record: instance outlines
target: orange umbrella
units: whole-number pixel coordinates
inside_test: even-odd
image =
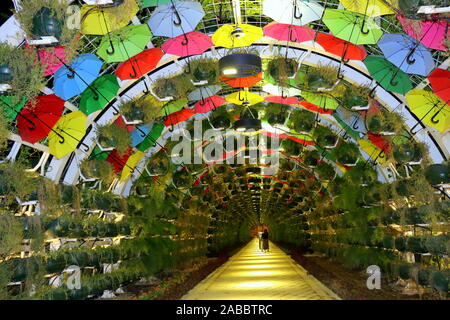
[[[253,86],[257,83],[261,81],[262,81],[262,72],[257,74],[253,76],[243,77],[234,78],[222,76],[219,80],[226,83],[230,86],[234,88],[249,88]]]
[[[338,56],[342,57],[343,60],[358,60],[362,61],[367,57],[367,53],[363,45],[355,45],[347,41],[337,38],[331,34],[319,33],[318,32],[316,42],[319,44],[327,51]]]
[[[159,48],[151,48],[144,51],[132,57],[119,65],[115,73],[121,80],[136,79],[141,77],[154,69],[164,55],[164,52]]]

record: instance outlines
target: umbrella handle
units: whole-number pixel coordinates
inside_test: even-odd
[[[410,129],[410,132],[412,136],[413,136],[422,130],[424,129],[422,128],[419,130],[415,132],[412,131],[420,124],[422,123],[419,121]],[[412,137],[411,138],[412,140]]]
[[[88,145],[83,142],[82,141],[81,145],[84,146],[85,149],[83,150],[86,152],[88,152],[90,148],[89,147]]]
[[[374,97],[375,99],[375,91],[378,86],[378,85],[372,89],[369,94],[369,97],[373,99]]]
[[[370,33],[370,30],[369,29],[365,30],[364,29],[364,28],[366,24],[366,19],[364,19],[362,24],[361,27],[361,33],[365,35],[366,35]]]
[[[174,125],[172,124],[169,129],[169,132],[173,132],[174,130]]]
[[[294,39],[293,36],[292,29],[290,29],[289,34],[289,40],[292,42],[296,42],[297,40],[297,38]]]
[[[185,74],[190,74],[191,72],[191,67],[189,62],[188,61],[186,69],[184,71]]]
[[[145,81],[144,79],[145,90],[143,92],[144,95],[146,95],[150,93],[150,91],[146,82]]]
[[[60,134],[55,131],[53,132],[58,135],[60,138],[59,143],[62,144],[65,142],[65,138]]]
[[[132,70],[134,72],[129,74],[129,75],[131,78],[135,78],[137,77],[137,73],[135,68],[133,64],[131,64]]]
[[[344,52],[343,52],[341,61],[345,63],[347,63],[351,60],[349,59],[345,59],[344,57],[346,56],[348,49],[348,43],[345,43],[345,47]]]
[[[245,98],[241,98],[241,91],[239,91],[238,96],[238,100],[242,102],[246,101],[245,100]]]
[[[287,99],[288,97],[286,93],[285,95],[285,93],[282,89],[282,96],[281,94],[282,99]]]
[[[113,43],[110,39],[110,49],[109,47],[106,51],[106,53],[109,55],[113,55],[115,52],[115,48]]]
[[[294,5],[294,9],[292,10],[294,10],[293,15],[295,19],[301,19],[303,15],[301,12],[299,12],[297,6],[298,5]],[[299,13],[299,15],[297,14],[297,10]]]
[[[431,122],[435,124],[439,123],[440,120],[437,120],[436,117],[441,111],[443,109],[439,110],[431,117]]]
[[[175,10],[175,16],[176,20],[173,21],[173,24],[176,26],[180,26],[182,23],[181,18],[178,12],[178,11]]]
[[[415,51],[415,49],[411,51],[408,55],[406,59],[406,62],[410,65],[414,64],[416,61],[416,59],[411,57],[413,56],[413,55]]]
[[[135,128],[141,133],[141,137],[144,138],[146,137],[146,133],[141,129],[138,127]]]
[[[112,109],[114,110],[113,115],[115,116],[120,114],[118,113],[120,113],[118,109],[113,106]]]
[[[202,106],[204,106],[206,104],[205,99],[203,99],[199,101],[199,105]]]
[[[71,68],[70,68],[67,70],[71,73],[67,73],[67,77],[70,79],[73,79],[75,76],[75,71]]]
[[[187,37],[185,33],[183,33],[184,39],[181,43],[181,45],[185,46],[189,43],[189,39]]]

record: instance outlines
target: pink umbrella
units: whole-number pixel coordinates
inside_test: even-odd
[[[194,111],[197,113],[206,113],[224,104],[226,100],[222,97],[218,96],[212,96],[207,98],[206,98],[197,102],[194,107]]]
[[[314,40],[315,38],[316,32],[312,29],[306,26],[299,26],[287,24],[284,24],[272,22],[263,28],[264,35],[275,39],[283,41],[298,42],[298,43],[306,41]]]
[[[213,46],[210,36],[199,32],[193,31],[170,39],[160,46],[166,53],[171,54],[182,57],[193,55],[201,54]]]
[[[38,49],[37,51],[38,59],[42,65],[44,65],[45,69],[44,76],[53,75],[57,70],[63,66],[63,62],[66,63],[67,61],[65,57],[65,48],[62,46],[55,46],[57,47]]]
[[[399,20],[407,34],[416,39],[429,48],[437,50],[446,51],[450,50],[443,43],[446,39],[450,37],[450,29],[447,22],[443,19],[431,20],[414,20],[408,19],[401,15],[397,15],[398,20]]]
[[[269,102],[281,104],[290,105],[297,105],[301,102],[296,98],[294,97],[290,97],[284,98],[280,96],[269,96],[264,99],[264,100]]]

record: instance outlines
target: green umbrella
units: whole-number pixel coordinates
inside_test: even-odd
[[[369,56],[363,61],[368,70],[369,70],[370,74],[384,89],[398,93],[403,94],[403,95],[412,90],[413,86],[407,74],[402,71],[397,67],[382,56],[372,55],[374,56]]]
[[[138,0],[138,3],[142,9],[145,8],[151,7],[155,7],[166,3],[171,2],[171,0]]]
[[[157,144],[157,141],[161,135],[165,127],[164,124],[160,123],[155,123],[152,128],[150,132],[146,137],[137,147],[138,151],[144,152],[150,148]]]
[[[16,119],[17,115],[22,109],[28,100],[26,98],[22,98],[22,100],[14,105],[13,105],[15,101],[14,102],[12,101],[17,99],[7,96],[0,96],[0,105],[3,110],[3,114],[5,115],[7,121],[12,121]]]
[[[127,60],[131,57],[143,51],[152,37],[150,30],[147,24],[143,24],[139,25],[133,25],[127,26],[119,30],[104,36],[97,51],[97,55],[103,59],[106,63],[122,62]]]
[[[380,27],[376,23],[373,18],[367,17],[363,15],[339,9],[326,9],[323,16],[322,21],[330,30],[335,36],[342,39],[358,45],[365,44],[373,44],[377,43],[383,34],[383,32]]]
[[[188,99],[186,98],[183,98],[176,100],[169,103],[164,106],[161,110],[160,116],[166,116],[175,112],[179,111],[188,104]]]
[[[102,109],[110,100],[116,96],[118,91],[120,87],[117,81],[117,77],[112,74],[108,74],[102,76],[98,78],[82,93],[79,104],[79,110],[88,115],[94,112]]]
[[[300,94],[306,101],[319,107],[328,110],[335,110],[339,107],[339,102],[335,99],[329,95],[313,93],[304,91]]]

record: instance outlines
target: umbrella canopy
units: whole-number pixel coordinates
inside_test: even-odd
[[[355,45],[347,41],[337,38],[330,34],[318,33],[317,37],[316,42],[322,46],[326,51],[336,55],[343,58],[341,60],[364,60],[367,56],[367,52],[363,45]]]
[[[302,96],[306,101],[319,107],[320,108],[327,110],[334,110],[339,106],[339,102],[335,99],[329,96],[323,94],[319,94],[307,92],[302,92]]]
[[[176,1],[159,5],[154,11],[147,23],[155,36],[160,36],[173,38],[188,32],[194,31],[197,26],[205,14],[205,13],[200,2],[186,1]]]
[[[217,29],[213,35],[212,38],[213,43],[217,46],[228,48],[234,48],[248,46],[250,45],[262,37],[263,37],[263,32],[262,28],[246,24],[238,24],[234,25],[230,24],[228,25],[224,25]]]
[[[281,41],[287,41],[301,43],[301,42],[310,41],[315,39],[316,31],[306,26],[298,26],[290,24],[284,24],[272,22],[263,28],[264,35]]]
[[[83,5],[80,10],[81,22],[81,33],[88,35],[104,35],[108,33],[119,29],[129,24],[131,20],[138,12],[140,8],[139,7],[135,0],[124,0],[123,3],[117,6],[107,8],[94,5]]]
[[[435,63],[429,50],[419,42],[410,36],[403,34],[385,34],[378,43],[378,45],[387,59],[403,71],[409,74],[415,74],[423,76],[427,76],[435,67]]]
[[[90,53],[79,55],[70,65],[62,66],[54,75],[54,86],[53,90],[56,95],[65,100],[67,100],[83,92],[98,76],[103,63],[98,57]]]
[[[17,119],[17,127],[22,140],[33,144],[46,137],[61,117],[64,109],[65,101],[53,94],[49,95],[44,95],[36,97],[29,101],[27,103],[20,113],[20,115]],[[30,120],[34,125],[29,122]]]
[[[429,80],[435,94],[439,96],[444,102],[449,103],[450,99],[450,71],[438,68],[436,68],[428,77]]]
[[[210,85],[212,86],[208,86],[200,87],[192,91],[188,94],[188,100],[191,101],[196,101],[201,100],[208,97],[216,95],[218,92],[222,90],[222,86],[218,85]]]
[[[75,111],[62,116],[53,128],[48,137],[49,139],[49,153],[59,159],[74,151],[86,133],[87,119],[86,115],[79,111]]]
[[[143,51],[150,40],[152,36],[147,24],[142,24],[140,25],[131,25],[109,34],[103,37],[101,42],[97,51],[97,55],[103,59],[106,63],[122,62]]]
[[[275,85],[271,83],[268,83],[264,85],[263,84],[262,89],[263,91],[273,95],[275,96],[282,95],[282,97],[288,97],[297,96],[301,94],[301,92],[298,88],[287,87]]]
[[[382,56],[373,55],[368,57],[363,61],[368,70],[370,74],[384,89],[402,94],[405,94],[413,88],[412,83],[407,74],[402,71]]]
[[[154,69],[164,55],[164,52],[159,48],[151,48],[144,51],[132,57],[126,61],[120,64],[115,72],[119,79],[124,80],[133,79],[137,79],[141,77]]]
[[[384,151],[372,143],[371,141],[363,139],[361,139],[357,141],[359,145],[361,150],[365,152],[370,158],[375,159],[381,164],[385,164],[387,158],[384,154],[383,155]]]
[[[163,123],[154,123],[150,131],[145,138],[137,147],[137,149],[143,152],[154,146],[161,135],[165,127]]]
[[[258,103],[264,101],[264,98],[261,96],[251,92],[241,90],[241,91],[230,94],[226,97],[226,101],[238,105],[245,105],[243,104],[249,105],[253,105]]]
[[[432,49],[444,51],[448,50],[447,46],[444,45],[444,41],[448,38],[450,38],[450,28],[448,27],[448,23],[444,20],[428,20],[424,19],[418,20],[407,19],[407,18],[401,15],[396,15],[406,33],[420,42],[427,47]]]
[[[186,98],[183,98],[176,100],[168,103],[162,107],[159,116],[166,116],[172,113],[179,111],[187,106],[188,102],[188,99]]]
[[[57,47],[38,49],[37,54],[39,62],[43,65],[45,69],[44,72],[44,76],[52,75],[64,65],[67,61],[65,57],[65,48],[62,46],[55,46]]]
[[[182,57],[193,55],[201,54],[213,46],[212,40],[208,35],[198,32],[191,32],[184,34],[168,40],[160,46],[167,53]]]
[[[98,78],[91,84],[90,88],[88,88],[82,93],[78,107],[84,113],[88,115],[94,112],[102,109],[110,100],[116,96],[120,87],[118,83],[117,78],[114,74],[107,74]]]
[[[263,79],[262,74],[262,72],[259,73],[253,76],[243,77],[234,78],[222,76],[219,80],[223,82],[234,88],[249,88],[255,85]]]
[[[224,104],[225,103],[225,99],[219,96],[211,96],[197,102],[194,107],[194,111],[197,113],[206,113]]]
[[[120,182],[122,182],[129,178],[134,172],[136,167],[140,160],[144,157],[144,153],[140,151],[136,151],[134,154],[129,157],[124,167],[120,178]]]
[[[0,95],[0,106],[3,111],[3,115],[5,116],[7,121],[12,121],[16,119],[17,115],[22,109],[27,101],[27,99],[26,98],[22,98],[22,100],[14,105],[13,106],[14,102],[12,101],[17,99],[13,98],[12,98],[8,96]]]
[[[345,10],[335,9],[326,9],[322,21],[336,37],[343,39],[357,45],[368,44],[373,44],[377,43],[383,34],[383,32],[380,27],[372,18],[359,14],[350,12]]]
[[[297,98],[293,97],[285,97],[287,98],[280,96],[268,96],[264,98],[264,101],[281,104],[288,105],[296,105],[300,103],[300,102]]]
[[[450,129],[450,106],[432,92],[418,89],[413,89],[405,96],[410,110],[424,123],[428,126],[433,128],[441,132],[444,132]]]
[[[304,25],[321,19],[324,9],[321,5],[314,1],[310,0],[265,0],[263,3],[263,14],[280,23],[283,23],[297,25]]]
[[[164,123],[165,126],[172,126],[184,121],[185,121],[195,115],[195,111],[192,109],[183,109],[181,110],[176,112],[168,115],[163,123]]]
[[[307,101],[300,101],[298,104],[311,111],[321,114],[333,114],[335,110],[333,109],[325,109],[318,106],[314,104]]]
[[[148,123],[150,124],[146,124],[137,126],[136,127],[130,134],[131,138],[131,146],[134,147],[141,143],[150,132],[153,126],[153,123]]]
[[[114,169],[114,173],[118,174],[119,173],[121,172],[132,153],[132,149],[131,147],[123,154],[122,155],[117,152],[117,150],[113,150],[108,156],[106,160],[108,162],[112,165]]]
[[[163,4],[171,2],[173,0],[140,0],[136,1],[138,2],[141,8],[145,8],[158,6]]]
[[[381,0],[339,0],[344,7],[348,10],[368,16],[373,17],[384,15],[393,14],[396,12],[393,9]]]

